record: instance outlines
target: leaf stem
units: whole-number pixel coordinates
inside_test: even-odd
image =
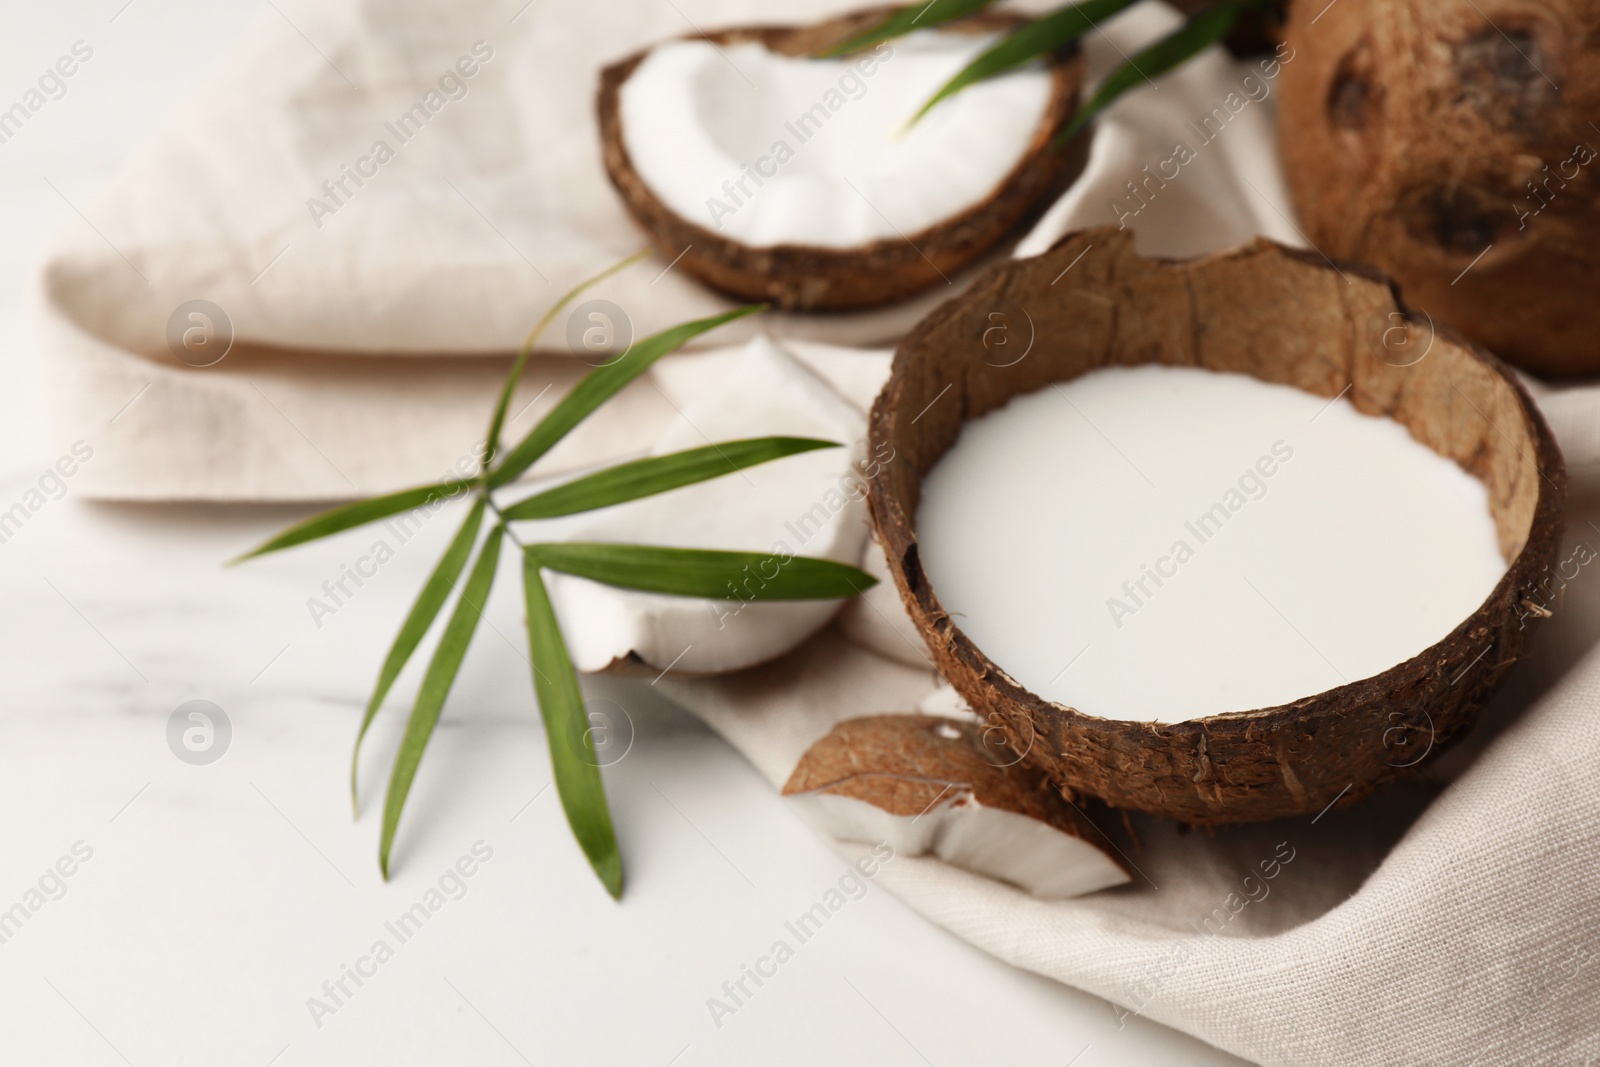
[[[499,527],[509,539],[521,549],[525,549],[526,545],[518,537],[510,525],[510,519],[493,498],[489,490],[484,490],[484,499],[489,509],[493,511],[499,519]]]
[[[648,246],[578,284],[555,302],[538,321],[529,333],[520,349],[501,391],[483,445],[480,478],[486,478],[491,464],[499,448],[499,438],[511,398],[538,340],[560,312],[566,308],[580,294],[619,272],[653,254],[654,249]]]

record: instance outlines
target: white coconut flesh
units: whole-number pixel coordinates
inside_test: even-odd
[[[1065,899],[1128,883],[1128,874],[1095,845],[1057,829],[1039,819],[979,803],[968,793],[955,793],[919,816],[897,815],[860,799],[818,792],[789,797],[808,819],[838,840],[863,843],[887,842],[899,857],[932,855],[954,866],[1016,886],[1041,899]]]
[[[940,224],[986,200],[1020,162],[1046,113],[1052,90],[1049,72],[1036,65],[973,86],[943,102],[908,129],[906,124],[936,91],[996,38],[943,31],[924,31],[856,56],[831,61],[780,55],[753,41],[720,46],[706,41],[673,41],[653,49],[621,87],[619,107],[623,143],[639,176],[663,204],[680,218],[752,247],[794,244],[843,249],[910,235]]]
[[[1127,871],[1103,847],[1109,841],[1081,810],[1067,803],[1036,771],[997,746],[957,700],[946,714],[882,714],[840,721],[805,752],[782,791],[802,814],[837,840],[873,844],[886,841],[899,856],[933,856],[965,870],[1012,884],[1040,898],[1061,900],[1128,882]]]
[[[782,554],[812,556],[858,565],[867,534],[865,503],[851,466],[864,432],[863,414],[772,341],[759,337],[748,344],[721,383],[684,406],[651,451],[661,454],[737,439],[777,435],[810,437],[840,442],[844,447],[802,453],[695,485],[585,515],[560,527],[561,538],[759,552],[779,562]],[[717,673],[738,670],[783,655],[828,622],[842,601],[747,602],[743,599],[699,599],[629,591],[553,572],[546,581],[576,668],[595,672],[632,655],[652,667],[692,673]]]

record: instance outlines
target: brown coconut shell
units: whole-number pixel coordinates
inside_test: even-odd
[[[806,751],[782,792],[806,805],[812,816],[842,840],[869,842],[899,840],[893,847],[918,855],[931,853],[955,865],[1013,884],[1044,899],[1062,899],[1127,883],[1133,871],[1110,835],[1064,795],[1039,768],[1020,763],[996,728],[972,721],[920,714],[884,714],[842,721]],[[845,808],[820,805],[817,801],[855,801]],[[890,819],[865,814],[872,807]]]
[[[660,200],[634,166],[623,142],[619,104],[620,89],[650,51],[646,49],[602,70],[597,102],[605,169],[631,215],[651,236],[659,253],[711,287],[740,299],[766,301],[786,310],[820,311],[868,308],[903,300],[940,283],[994,247],[1049,195],[1082,168],[1083,152],[1051,150],[1050,143],[1075,111],[1083,75],[1077,50],[1064,51],[1049,60],[1054,91],[1024,156],[993,192],[961,213],[921,231],[852,248],[831,248],[794,244],[755,247],[735,241],[677,215]],[[752,26],[684,37],[723,45],[756,40],[775,53],[791,56],[814,55],[874,26],[899,8],[881,7],[840,16],[809,26]],[[1027,20],[1013,16],[984,12],[940,26],[940,32],[986,34],[1014,28]]]
[[[844,720],[808,749],[782,789],[782,796],[821,792],[863,801],[894,815],[918,817],[943,801],[969,799],[982,805],[1037,819],[1075,837],[1090,838],[1100,836],[1088,819],[1065,801],[1060,793],[1037,768],[1020,765],[1014,753],[974,722],[919,714],[887,714]]]
[[[1558,549],[1565,481],[1563,461],[1542,417],[1512,373],[1493,356],[1406,309],[1390,281],[1370,268],[1342,265],[1264,240],[1235,251],[1186,262],[1145,259],[1135,253],[1132,233],[1108,227],[1070,235],[1045,255],[996,268],[924,321],[902,343],[872,413],[868,438],[875,455],[894,455],[870,481],[869,504],[891,573],[942,674],[984,720],[1003,723],[1012,744],[1059,786],[1126,807],[1203,825],[1306,814],[1363,797],[1436,753],[1466,729],[1519,656],[1539,614],[1527,608]],[[1148,362],[1242,373],[1330,398],[1344,395],[1364,414],[1388,416],[1486,485],[1507,571],[1483,605],[1440,642],[1390,670],[1289,704],[1164,724],[1114,720],[1048,701],[1022,687],[970,640],[942,604],[919,560],[915,521],[922,478],[957,440],[965,421],[999,408],[1012,398],[1105,366]],[[1027,320],[1034,343],[1024,358],[993,359],[983,341],[996,322]]]
[[[1588,0],[1341,0],[1339,4],[1295,3],[1284,33],[1293,57],[1282,64],[1280,124],[1282,154],[1293,196],[1309,239],[1326,254],[1374,263],[1395,277],[1413,306],[1457,328],[1514,364],[1544,376],[1600,374],[1600,300],[1600,81],[1600,6]]]

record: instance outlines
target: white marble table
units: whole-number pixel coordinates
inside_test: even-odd
[[[632,749],[606,773],[630,881],[621,905],[607,899],[575,848],[554,798],[525,664],[515,646],[521,610],[506,584],[494,602],[416,782],[389,884],[376,870],[377,809],[410,675],[371,737],[360,821],[350,819],[344,775],[359,710],[394,627],[449,531],[434,523],[333,615],[314,621],[305,602],[371,543],[363,533],[229,571],[221,561],[304,512],[288,508],[106,505],[77,499],[68,480],[64,497],[50,500],[0,545],[0,910],[24,905],[0,925],[0,1061],[9,1064],[422,1064],[1003,1063],[1105,1065],[1236,1062],[1143,1019],[1120,1028],[1106,1003],[1002,965],[929,924],[876,887],[850,906],[719,1028],[706,1004],[842,874],[842,864],[730,748],[640,684],[602,680],[591,689],[625,707],[637,731]],[[202,70],[271,7],[253,1],[100,0],[8,8],[0,41],[0,94],[20,92],[77,39],[91,43],[96,58],[0,149],[0,512],[22,499],[56,457],[46,443],[43,376],[26,304],[31,269],[51,233],[92,219],[95,192]],[[220,706],[233,732],[223,757],[205,766],[179,760],[167,742],[169,716],[195,698]],[[439,904],[413,932],[388,927],[417,902]]]

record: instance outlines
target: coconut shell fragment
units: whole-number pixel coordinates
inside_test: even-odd
[[[896,714],[845,720],[807,751],[782,791],[839,839],[867,843],[888,842],[898,855],[933,854],[954,865],[1019,886],[1044,899],[1062,899],[1125,883],[1130,879],[1121,862],[1103,847],[1108,839],[1036,769],[1025,765],[999,740],[1000,732],[969,721],[923,715]]]
[[[1558,551],[1566,482],[1563,461],[1546,424],[1517,378],[1497,358],[1402,304],[1392,283],[1376,271],[1260,240],[1242,248],[1188,262],[1139,257],[1131,232],[1108,227],[1069,235],[1045,255],[998,266],[927,318],[902,341],[870,419],[868,445],[873,454],[894,455],[868,482],[872,521],[903,602],[946,679],[982,720],[1003,725],[1008,741],[1062,790],[1203,826],[1311,814],[1364,797],[1433,757],[1468,729],[1543,620],[1532,610]],[[1283,705],[1159,724],[1112,719],[1044,699],[1026,689],[974,644],[944,605],[920,562],[916,520],[922,479],[955,443],[965,422],[1001,407],[1012,398],[1104,367],[1147,362],[1241,373],[1329,398],[1345,397],[1363,414],[1387,417],[1484,484],[1507,571],[1484,602],[1441,641],[1385,672]],[[1025,330],[1034,341],[1022,360],[990,361],[983,339],[998,323]],[[1402,609],[1377,602],[1374,613]]]
[[[997,188],[962,211],[927,228],[852,247],[827,247],[799,242],[756,246],[739,242],[675,213],[651,186],[628,151],[622,127],[621,89],[652,50],[648,48],[602,70],[597,102],[604,164],[626,208],[649,234],[661,256],[713,288],[740,299],[767,301],[784,310],[819,311],[869,308],[899,301],[939,284],[998,244],[1083,164],[1082,150],[1056,151],[1049,146],[1075,110],[1082,79],[1082,63],[1075,49],[1064,51],[1049,60],[1050,98],[1023,154]],[[684,40],[707,40],[721,46],[757,41],[774,54],[797,57],[814,55],[879,23],[896,8],[874,8],[803,26],[753,26],[685,36]],[[984,12],[938,27],[941,33],[984,35],[1014,28],[1026,21],[1011,15]]]

